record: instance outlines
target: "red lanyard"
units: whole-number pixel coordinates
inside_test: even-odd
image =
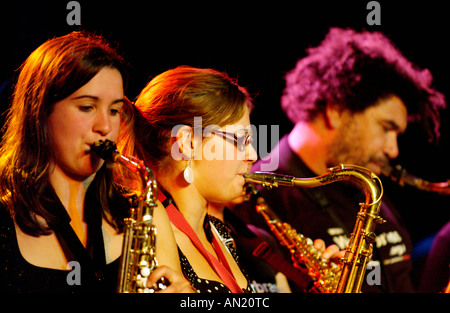
[[[189,237],[191,241],[200,253],[203,255],[210,265],[228,288],[234,293],[242,293],[243,291],[237,283],[231,272],[231,270],[216,238],[213,235],[213,245],[219,258],[223,262],[221,262],[208,251],[203,245],[195,232],[183,216],[175,207],[171,202],[170,204],[166,206],[166,210],[171,221],[176,227]],[[165,200],[165,196],[160,192],[159,193],[158,199],[162,202]]]

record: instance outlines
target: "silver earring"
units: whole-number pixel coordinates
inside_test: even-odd
[[[194,176],[193,171],[191,165],[191,160],[188,160],[187,165],[185,169],[183,175],[184,173],[184,179],[185,179],[187,183],[192,184],[194,180]]]

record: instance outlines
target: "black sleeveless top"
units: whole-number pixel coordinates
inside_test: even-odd
[[[85,292],[115,292],[116,288],[119,265],[119,259],[106,264],[103,238],[101,228],[101,215],[100,208],[93,192],[88,189],[85,202],[85,215],[84,219],[88,225],[88,243],[85,250],[79,239],[69,235],[74,233],[69,223],[71,219],[52,189],[49,194],[51,201],[52,210],[59,213],[60,221],[51,227],[55,233],[69,261],[67,270],[61,270],[39,267],[31,264],[24,259],[20,252],[14,222],[8,211],[2,203],[0,203],[0,293],[6,292],[13,293],[30,293],[37,292],[41,293],[52,292],[64,293]]]

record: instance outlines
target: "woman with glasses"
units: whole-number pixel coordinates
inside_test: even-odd
[[[270,286],[277,284],[277,270],[261,265],[261,260],[254,259],[251,251],[243,247],[241,239],[248,236],[252,238],[260,235],[242,227],[243,222],[224,219],[225,207],[241,197],[245,183],[243,174],[248,172],[252,164],[258,158],[252,144],[253,139],[249,116],[252,105],[248,92],[225,74],[214,70],[180,66],[157,76],[148,83],[135,102],[136,114],[128,127],[134,127],[135,132],[128,132],[132,137],[122,140],[123,145],[118,149],[129,155],[135,154],[153,168],[158,181],[160,200],[166,208],[173,228],[183,273],[197,292],[265,292],[261,286],[268,286],[268,279],[273,281]],[[325,249],[324,241],[317,239],[314,246],[323,252],[323,256],[329,258],[337,256],[339,249],[333,244]],[[252,274],[249,278],[242,267],[243,261]],[[239,237],[237,249],[230,231]],[[243,259],[238,258],[236,250],[239,254]]]
[[[256,152],[251,144],[252,138],[249,115],[251,107],[251,100],[246,90],[238,85],[225,74],[209,69],[200,69],[184,66],[161,73],[148,83],[136,100],[135,138],[123,141],[129,146],[119,147],[123,151],[136,154],[152,167],[156,175],[160,189],[161,201],[166,208],[172,223],[181,263],[184,274],[198,292],[252,292],[245,272],[241,269],[235,250],[227,247],[227,243],[232,243],[232,239],[226,229],[220,221],[208,215],[210,203],[227,203],[241,195],[245,181],[242,175],[248,172],[252,164],[257,158]]]

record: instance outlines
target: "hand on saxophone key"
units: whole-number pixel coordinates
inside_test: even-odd
[[[181,273],[175,271],[167,266],[160,266],[152,272],[152,274],[148,277],[147,286],[152,289],[159,293],[190,293],[194,292],[191,286]]]
[[[339,250],[338,246],[334,244],[330,245],[331,246],[326,247],[325,242],[321,239],[316,239],[314,242],[314,246],[317,250],[321,252],[324,259],[330,260],[339,265],[340,261],[344,256],[345,254],[345,250]]]

